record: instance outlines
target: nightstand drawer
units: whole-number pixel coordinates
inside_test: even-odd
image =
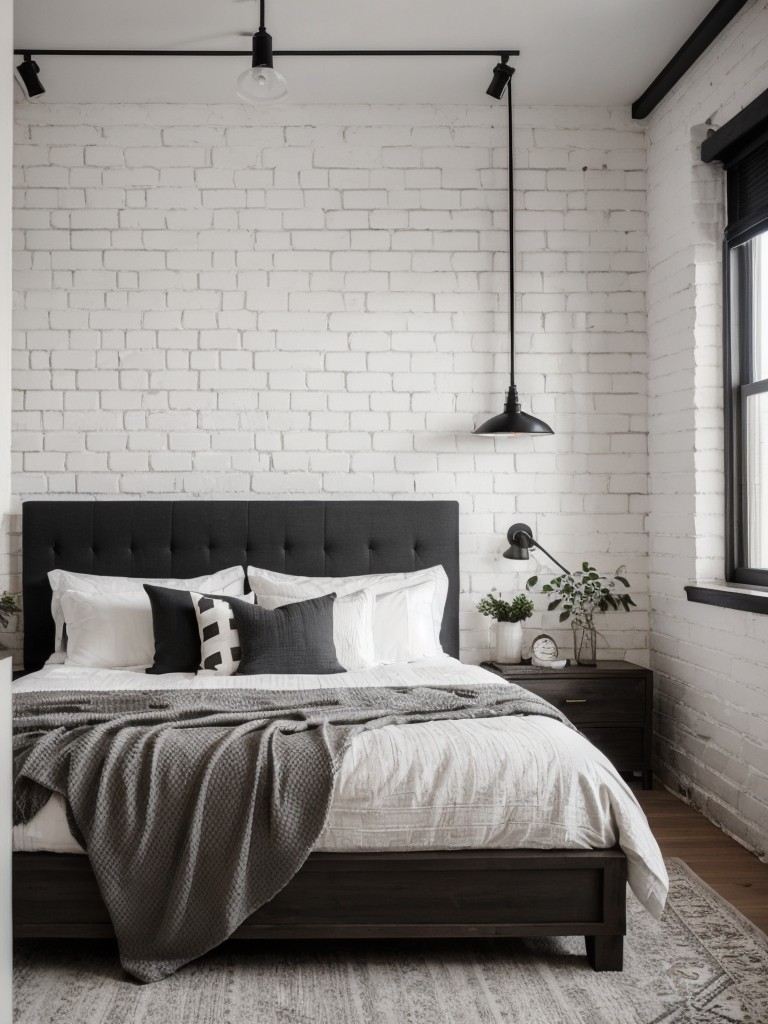
[[[645,680],[641,678],[616,681],[594,678],[573,679],[541,679],[521,681],[521,685],[547,700],[561,711],[576,725],[588,723],[617,723],[630,722],[643,723],[645,716]]]
[[[527,664],[502,665],[492,662],[482,663],[489,671],[544,698],[565,714],[612,762],[618,770],[625,772],[641,772],[643,788],[652,788],[651,739],[651,718],[653,702],[653,679],[651,671],[630,663],[621,661],[601,661],[595,666],[569,665],[561,669],[541,668]]]
[[[642,726],[636,727],[584,727],[582,731],[587,738],[603,753],[608,757],[618,771],[633,771],[643,764],[644,746],[644,731]]]

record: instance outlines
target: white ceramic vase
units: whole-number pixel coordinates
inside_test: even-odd
[[[496,641],[495,660],[500,663],[507,664],[520,664],[522,659],[522,622],[502,622],[498,621],[496,625]]]

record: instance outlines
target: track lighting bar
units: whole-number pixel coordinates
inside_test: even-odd
[[[234,57],[250,57],[252,50],[177,50],[97,49],[42,49],[26,47],[14,49],[13,54],[23,56],[27,54],[38,56],[133,56]],[[341,57],[356,56],[365,57],[388,56],[412,56],[417,57],[440,56],[480,56],[505,57],[518,56],[521,51],[514,49],[497,49],[484,50],[273,50],[274,57],[296,56],[307,57]]]

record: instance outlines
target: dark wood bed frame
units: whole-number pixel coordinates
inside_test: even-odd
[[[88,502],[26,502],[23,507],[23,570],[26,672],[38,669],[53,650],[54,634],[47,572],[54,568],[108,575],[190,577],[238,563],[304,575],[340,575],[413,570],[442,563],[451,582],[440,639],[446,652],[458,658],[458,506],[455,502],[150,501]],[[621,970],[626,919],[627,857],[617,849],[591,851],[489,850],[365,853],[315,853],[277,896],[242,924],[234,938],[522,937],[584,935],[588,960],[595,970]],[[87,857],[64,854],[16,853],[13,858],[13,933],[20,938],[60,937],[97,938],[114,935]]]

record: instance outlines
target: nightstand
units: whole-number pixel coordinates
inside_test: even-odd
[[[651,744],[652,740],[653,676],[651,671],[625,661],[603,661],[594,666],[570,665],[562,669],[540,668],[529,664],[497,666],[491,662],[483,662],[484,668],[541,696],[563,712],[570,721],[623,772],[641,772],[643,789],[652,789]]]

